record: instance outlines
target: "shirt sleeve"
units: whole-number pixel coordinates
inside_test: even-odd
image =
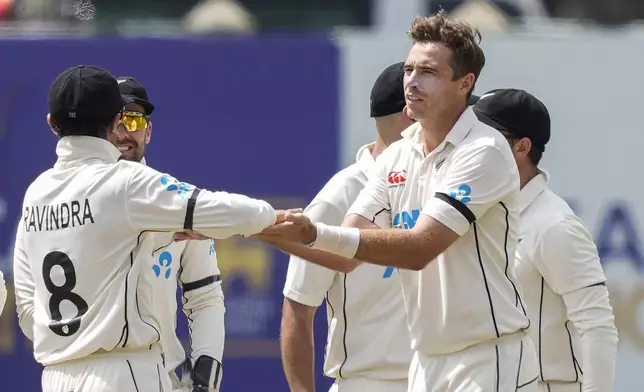
[[[613,385],[618,337],[612,308],[609,301],[608,291],[604,284],[605,278],[596,247],[593,242],[592,237],[579,218],[572,216],[567,217],[548,228],[539,238],[534,262],[545,281],[554,292],[562,296],[567,310],[567,316],[579,333],[581,340],[584,371],[583,392],[610,391]]]
[[[357,214],[371,221],[375,221],[376,216],[383,211],[390,211],[389,194],[387,184],[387,171],[386,164],[387,158],[386,151],[377,159],[373,168],[369,171],[368,180],[365,186],[360,192],[346,214],[346,215]]]
[[[4,308],[7,296],[7,291],[3,273],[0,270],[0,315],[1,315]]]
[[[304,305],[314,307],[321,305],[327,292],[331,286],[336,275],[336,271],[314,264],[296,256],[291,256],[289,263],[285,285],[283,292],[285,297]],[[337,226],[341,225],[345,215],[343,211],[333,204],[316,198],[307,207],[304,212],[313,222],[321,222],[329,225],[333,225]]]
[[[422,213],[435,219],[448,227],[459,235],[463,235],[468,231],[471,224],[486,213],[493,206],[519,192],[519,177],[516,164],[512,159],[510,153],[504,154],[497,146],[489,145],[468,146],[461,151],[456,151],[449,163],[445,165],[443,176],[434,194],[424,202]]]
[[[573,216],[567,216],[566,218],[552,225],[542,233],[538,239],[536,253],[534,260],[536,266],[548,285],[555,293],[562,295],[594,285],[603,284],[606,280],[596,248],[591,235],[579,219]]]
[[[183,304],[183,310],[187,317],[190,331],[191,353],[192,362],[196,361],[199,356],[206,355],[222,362],[225,339],[225,333],[224,316],[225,312],[224,299],[214,240],[208,241],[187,241],[181,260],[181,272],[179,277],[182,290]]]
[[[126,190],[126,206],[131,225],[137,231],[170,231],[193,230],[212,238],[224,239],[234,235],[248,236],[259,232],[276,221],[276,211],[265,201],[250,198],[246,196],[224,192],[214,192],[200,189],[190,184],[181,182],[171,176],[159,172],[147,166],[138,165],[128,182]]]
[[[13,275],[15,295],[16,307],[19,325],[23,333],[28,339],[33,341],[34,335],[33,326],[34,328],[34,319],[35,305],[34,301],[35,289],[35,284],[28,260],[23,246],[22,237],[24,232],[22,219],[18,227],[13,255]]]

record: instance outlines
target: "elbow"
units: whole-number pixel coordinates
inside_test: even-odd
[[[421,271],[436,257],[428,258],[426,253],[423,252],[406,258],[407,262],[407,266],[404,268],[415,271]]]
[[[342,263],[338,269],[338,273],[339,272],[347,274],[353,272],[361,263],[361,262],[354,260],[353,260],[348,261],[350,262]]]
[[[414,271],[420,271],[424,269],[429,263],[429,262],[430,261],[425,258],[420,258],[416,259],[410,260],[409,267],[408,269]]]
[[[291,334],[304,331],[311,331],[313,326],[313,321],[316,308],[311,307],[297,302],[286,297],[284,301],[281,326],[282,334]]]

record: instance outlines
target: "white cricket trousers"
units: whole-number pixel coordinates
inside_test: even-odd
[[[102,354],[94,355],[81,359],[48,366],[44,368],[42,376],[42,392],[171,392],[172,388],[169,373],[164,369],[160,354],[148,351],[144,353]]]
[[[429,356],[415,352],[410,368],[408,392],[541,392],[537,383],[538,373],[538,364],[535,349],[530,339],[522,333],[502,337],[492,342],[482,343],[451,354]]]
[[[408,379],[391,381],[378,380],[355,377],[357,378],[341,379],[336,379],[335,383],[330,387],[329,392],[407,392]]]
[[[539,382],[540,389],[539,392],[582,392],[582,383],[561,383],[551,382],[545,383]]]

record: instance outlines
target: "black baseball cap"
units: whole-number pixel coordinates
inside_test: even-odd
[[[468,102],[468,106],[472,106],[476,104],[479,100],[480,98],[481,97],[473,94],[472,94],[469,99]]]
[[[131,101],[143,107],[146,115],[151,115],[154,110],[154,105],[149,100],[147,92],[143,85],[139,81],[132,77],[118,77],[117,80],[121,94],[122,94],[127,98],[133,100]]]
[[[117,81],[109,71],[98,66],[92,65],[81,65],[71,67],[59,74],[50,87],[48,94],[49,111],[54,123],[60,126],[68,126],[74,124],[80,124],[84,122],[111,120],[122,108],[125,104],[130,103],[128,98],[122,96],[119,90]]]
[[[549,113],[545,105],[535,97],[524,90],[514,89],[496,89],[483,94],[473,108],[475,113],[480,121],[500,131],[516,136],[529,138],[534,145],[543,152],[550,138],[551,130],[551,123]]]
[[[406,107],[403,82],[404,76],[404,62],[400,62],[388,66],[379,76],[376,80],[371,91],[370,100],[370,118],[381,117],[401,112]]]

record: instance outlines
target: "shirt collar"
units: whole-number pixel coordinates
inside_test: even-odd
[[[56,148],[56,153],[58,157],[57,164],[66,163],[79,160],[97,159],[109,163],[116,163],[121,156],[121,152],[113,145],[105,139],[89,136],[65,136],[58,141]]]
[[[144,156],[140,161],[139,163],[141,163],[143,165],[147,166],[147,163]]]
[[[356,161],[360,168],[366,173],[375,165],[375,161],[372,155],[372,153],[375,143],[371,143],[361,147],[358,151],[356,155]]]
[[[471,107],[468,107],[462,114],[446,136],[444,141],[434,150],[439,152],[448,143],[457,146],[463,141],[478,120]],[[402,137],[408,139],[415,145],[420,147],[420,151],[424,152],[421,136],[422,128],[420,123],[413,124],[401,133]]]
[[[529,181],[521,190],[518,197],[519,203],[520,212],[522,213],[547,187],[548,180],[549,176],[545,170],[539,169],[540,173]]]

